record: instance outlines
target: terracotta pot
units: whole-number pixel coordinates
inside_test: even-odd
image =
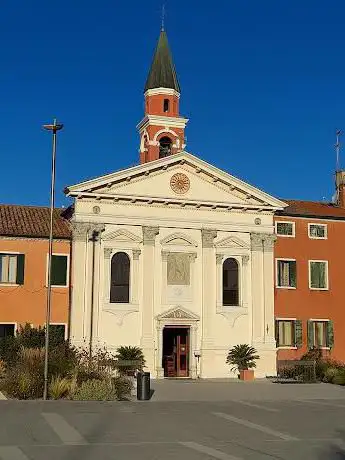
[[[247,370],[241,370],[240,373],[240,380],[247,381],[253,381],[254,379],[254,370],[250,369],[245,369]]]

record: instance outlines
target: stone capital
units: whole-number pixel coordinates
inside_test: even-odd
[[[277,239],[277,236],[274,234],[266,234],[264,237],[263,243],[264,245],[264,250],[267,252],[273,251],[274,247],[274,244]]]
[[[225,254],[216,254],[216,264],[222,264],[223,259],[224,255]]]
[[[106,259],[110,259],[111,254],[112,252],[112,248],[104,248],[104,258]]]
[[[249,255],[243,255],[242,257],[242,261],[243,265],[246,265],[249,261]]]
[[[213,248],[214,246],[214,240],[217,236],[217,231],[213,229],[203,229],[201,230],[202,236],[202,244],[203,248]]]
[[[159,227],[157,226],[144,226],[142,227],[143,237],[143,244],[146,245],[152,245],[152,247],[155,243],[155,238],[159,233]]]
[[[263,243],[265,235],[266,234],[253,232],[250,234],[251,242],[251,246],[252,250],[261,251],[263,250]]]
[[[161,252],[162,260],[166,262],[168,258],[169,252],[170,251],[164,251],[164,250]]]
[[[84,222],[77,222],[75,221],[70,223],[71,228],[72,232],[72,237],[74,241],[82,241],[86,240],[86,238],[87,234],[91,227],[90,223]]]
[[[141,250],[139,249],[133,249],[132,252],[134,261],[135,260],[139,260],[139,257],[141,253]]]

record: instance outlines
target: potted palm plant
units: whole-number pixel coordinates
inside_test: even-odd
[[[226,363],[230,365],[232,371],[239,370],[239,377],[241,380],[250,381],[254,379],[254,369],[256,366],[256,361],[260,358],[255,348],[250,346],[246,344],[241,344],[235,346],[229,350],[229,352],[227,356]]]
[[[145,360],[144,355],[140,347],[132,346],[120,346],[117,350],[116,356],[118,369],[120,374],[130,376],[134,376],[137,370],[141,371],[145,364]]]

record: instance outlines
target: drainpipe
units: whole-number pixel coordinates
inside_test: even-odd
[[[72,247],[73,243],[71,238],[71,240],[69,240],[70,245],[69,264],[69,281],[68,279],[69,284],[69,288],[68,293],[69,297],[68,302],[68,317],[67,322],[68,320],[67,327],[67,339],[69,344],[70,342],[71,334],[71,330],[72,302],[72,288],[73,290],[72,283],[72,255],[73,257],[72,251]]]

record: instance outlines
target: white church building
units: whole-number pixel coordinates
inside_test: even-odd
[[[67,187],[66,194],[75,199],[72,219],[73,237],[71,332],[72,344],[79,346],[106,347],[111,351],[124,344],[142,347],[146,361],[146,368],[154,378],[172,377],[213,378],[232,376],[226,361],[228,350],[234,345],[246,343],[255,346],[260,357],[255,374],[258,378],[276,373],[276,349],[274,325],[274,297],[273,248],[275,240],[273,218],[275,211],[283,209],[286,204],[185,151],[184,130],[188,120],[179,116],[180,89],[167,41],[166,33],[162,30],[145,87],[145,116],[138,126],[140,137],[140,165]]]

